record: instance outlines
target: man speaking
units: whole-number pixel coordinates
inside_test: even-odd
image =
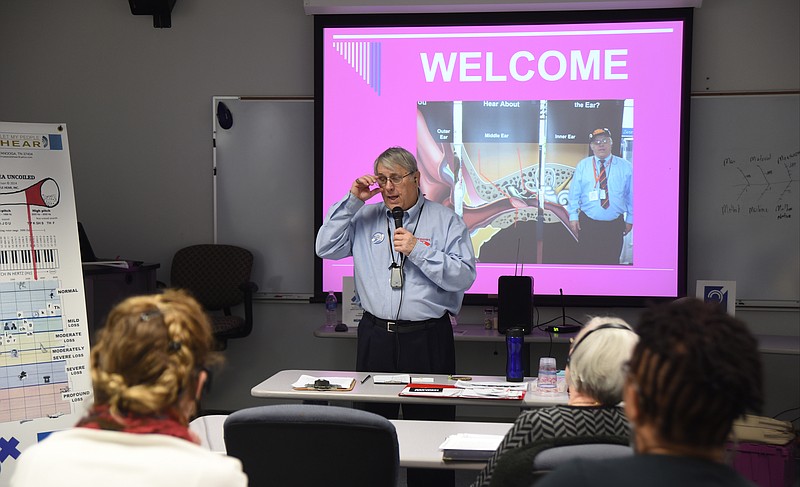
[[[464,293],[476,278],[475,258],[467,227],[459,216],[439,203],[425,199],[419,188],[420,175],[414,156],[403,148],[392,147],[380,154],[374,162],[373,173],[357,178],[344,198],[332,206],[317,235],[316,252],[320,258],[337,259],[353,256],[355,291],[365,312],[358,326],[357,370],[375,372],[400,372],[422,374],[455,374],[455,349],[450,317],[460,310]],[[455,406],[433,406],[421,404],[403,404],[403,419],[455,420]],[[454,485],[453,471],[420,471],[408,469],[407,485]],[[391,419],[398,417],[400,404],[365,403],[362,407]],[[383,203],[365,205],[366,201],[380,192]]]
[[[595,264],[619,264],[624,236],[632,230],[633,222],[633,189],[632,164],[628,161],[612,154],[613,142],[610,132],[607,128],[597,128],[589,134],[592,156],[582,159],[577,165],[570,185],[567,208],[572,232],[578,239],[580,263]]]

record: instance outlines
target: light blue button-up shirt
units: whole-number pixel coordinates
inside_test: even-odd
[[[461,307],[464,293],[476,279],[475,257],[468,230],[463,220],[450,209],[419,196],[415,205],[403,214],[403,227],[412,232],[418,240],[412,252],[405,258],[403,290],[390,287],[392,256],[399,265],[401,254],[393,250],[392,240],[394,221],[384,202],[368,205],[348,192],[347,196],[332,206],[317,235],[316,252],[319,257],[336,260],[353,255],[355,288],[363,308],[378,318],[416,321],[442,317],[446,311],[456,315]]]
[[[595,175],[599,175],[599,160],[592,156],[581,160],[576,167],[570,186],[567,208],[570,221],[578,220],[578,209],[582,211],[591,219],[601,221],[611,221],[624,214],[626,223],[633,224],[633,188],[632,165],[629,161],[619,157],[611,155],[606,162],[606,168],[609,198],[609,205],[607,209],[602,208],[599,198],[590,201],[589,193],[596,190],[599,194],[600,187]],[[593,165],[597,159],[598,165]]]

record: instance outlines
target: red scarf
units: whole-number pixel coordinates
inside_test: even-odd
[[[130,413],[122,415],[120,420],[111,415],[109,405],[95,405],[86,417],[80,420],[76,426],[87,428],[123,432],[137,434],[161,434],[175,437],[199,444],[197,439],[185,425],[181,424],[171,413],[159,416],[147,416]]]

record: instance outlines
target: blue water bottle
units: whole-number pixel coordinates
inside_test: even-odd
[[[511,327],[506,332],[507,359],[506,368],[506,380],[509,382],[522,382],[524,377],[523,364],[522,362],[523,358],[524,332],[523,328],[515,327]]]

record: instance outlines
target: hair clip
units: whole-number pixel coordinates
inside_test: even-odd
[[[179,351],[182,345],[180,341],[171,341],[168,345],[168,350],[170,353]]]
[[[148,322],[152,317],[153,317],[157,316],[161,314],[159,310],[155,309],[157,310],[152,310],[140,313],[140,321]]]

